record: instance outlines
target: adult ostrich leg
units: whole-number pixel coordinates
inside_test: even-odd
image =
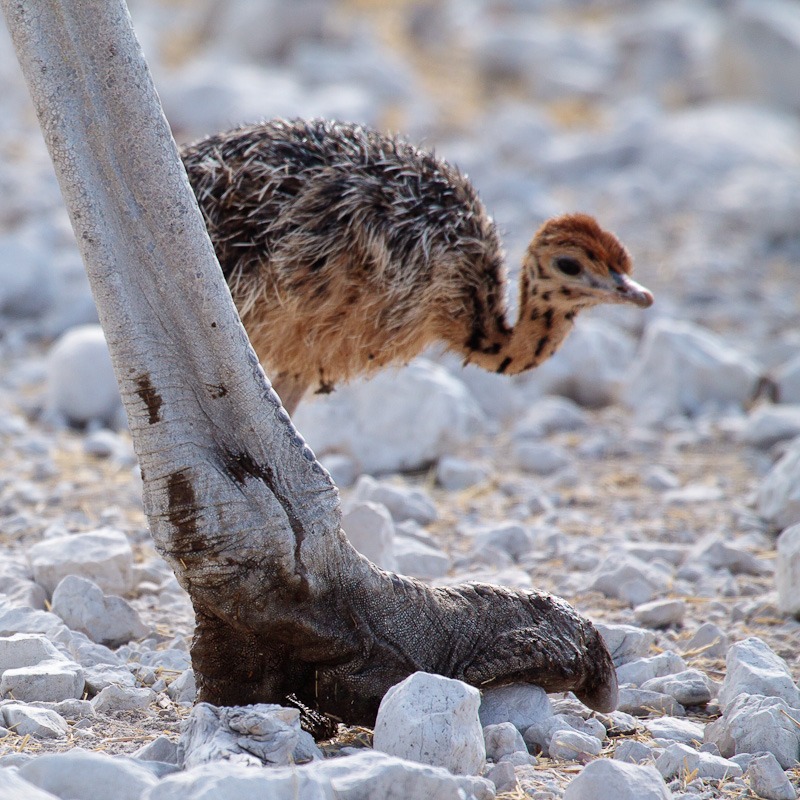
[[[590,706],[607,711],[616,705],[616,681],[611,659],[597,631],[564,602],[547,594],[476,585],[433,590],[415,581],[383,572],[355,552],[341,531],[338,491],[292,425],[261,370],[233,306],[123,3],[115,0],[1,0],[49,148],[100,312],[143,475],[144,503],[154,541],[190,595],[198,618],[192,654],[201,700],[228,705],[281,700],[289,694],[351,723],[371,724],[384,691],[416,669],[436,672],[478,684],[530,681],[552,691],[572,689]]]

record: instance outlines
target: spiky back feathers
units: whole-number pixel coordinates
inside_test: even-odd
[[[302,360],[313,357],[319,381],[345,379],[363,370],[368,358],[375,365],[412,358],[421,349],[420,336],[448,339],[442,330],[433,330],[443,319],[460,317],[458,336],[463,341],[478,324],[484,330],[505,322],[504,263],[498,234],[470,182],[452,165],[399,139],[355,125],[329,121],[277,120],[216,135],[184,148],[182,156],[225,275],[264,366],[277,357],[255,328],[277,322],[280,314],[294,314],[293,336],[302,338],[289,370],[299,374]],[[334,348],[330,336],[349,337],[352,363],[335,363],[322,351]],[[290,335],[286,327],[275,326],[273,335]],[[386,332],[385,341],[374,341],[378,328]],[[361,344],[372,352],[357,352]]]

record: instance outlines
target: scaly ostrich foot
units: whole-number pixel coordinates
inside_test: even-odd
[[[550,692],[571,690],[592,709],[609,712],[617,706],[616,672],[604,642],[592,624],[565,602],[552,595],[476,584],[434,590],[415,580],[379,571],[347,545],[340,549],[339,580],[333,579],[325,593],[294,606],[273,607],[231,623],[220,618],[210,606],[199,609],[192,655],[199,691],[197,700],[223,706],[272,701],[285,704],[285,698],[294,693],[301,702],[351,724],[373,726],[381,699],[389,688],[418,669],[459,679],[479,687],[522,681],[538,685]]]

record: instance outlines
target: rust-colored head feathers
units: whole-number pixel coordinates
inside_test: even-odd
[[[290,412],[309,386],[328,392],[335,384],[389,365],[407,362],[436,340],[486,369],[510,374],[533,368],[551,356],[561,344],[579,310],[604,301],[649,306],[653,296],[630,278],[631,259],[618,240],[585,214],[566,215],[546,222],[533,238],[521,270],[519,318],[513,328],[509,325],[503,255],[496,229],[471,183],[456,167],[403,141],[357,125],[319,120],[278,120],[219,134],[183,149],[183,159],[224,273],[256,352]]]
[[[585,214],[568,214],[549,220],[542,225],[531,242],[526,256],[525,267],[530,277],[530,283],[538,289],[545,285],[555,290],[550,297],[559,307],[566,308],[570,306],[577,310],[600,303],[628,303],[645,308],[654,302],[650,292],[630,278],[633,260],[615,235],[601,228],[594,218]],[[523,296],[520,304],[527,302],[527,298]]]
[[[574,247],[584,252],[589,259],[591,266],[606,275],[610,268],[629,275],[632,269],[632,260],[627,250],[615,235],[603,229],[592,216],[580,213],[563,215],[546,221],[538,231],[532,243],[541,247],[568,248]]]

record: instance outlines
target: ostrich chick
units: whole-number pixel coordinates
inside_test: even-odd
[[[509,325],[504,260],[497,231],[469,180],[452,165],[402,141],[356,125],[325,121],[279,120],[212,136],[183,149],[182,157],[232,295],[257,354],[288,411],[292,413],[308,388],[329,392],[335,384],[394,363],[407,362],[438,340],[470,362],[497,373],[516,374],[537,367],[559,348],[580,310],[601,303],[629,303],[643,308],[652,305],[652,294],[630,278],[631,260],[623,245],[591,217],[578,213],[549,220],[534,234],[521,267],[517,322]]]

